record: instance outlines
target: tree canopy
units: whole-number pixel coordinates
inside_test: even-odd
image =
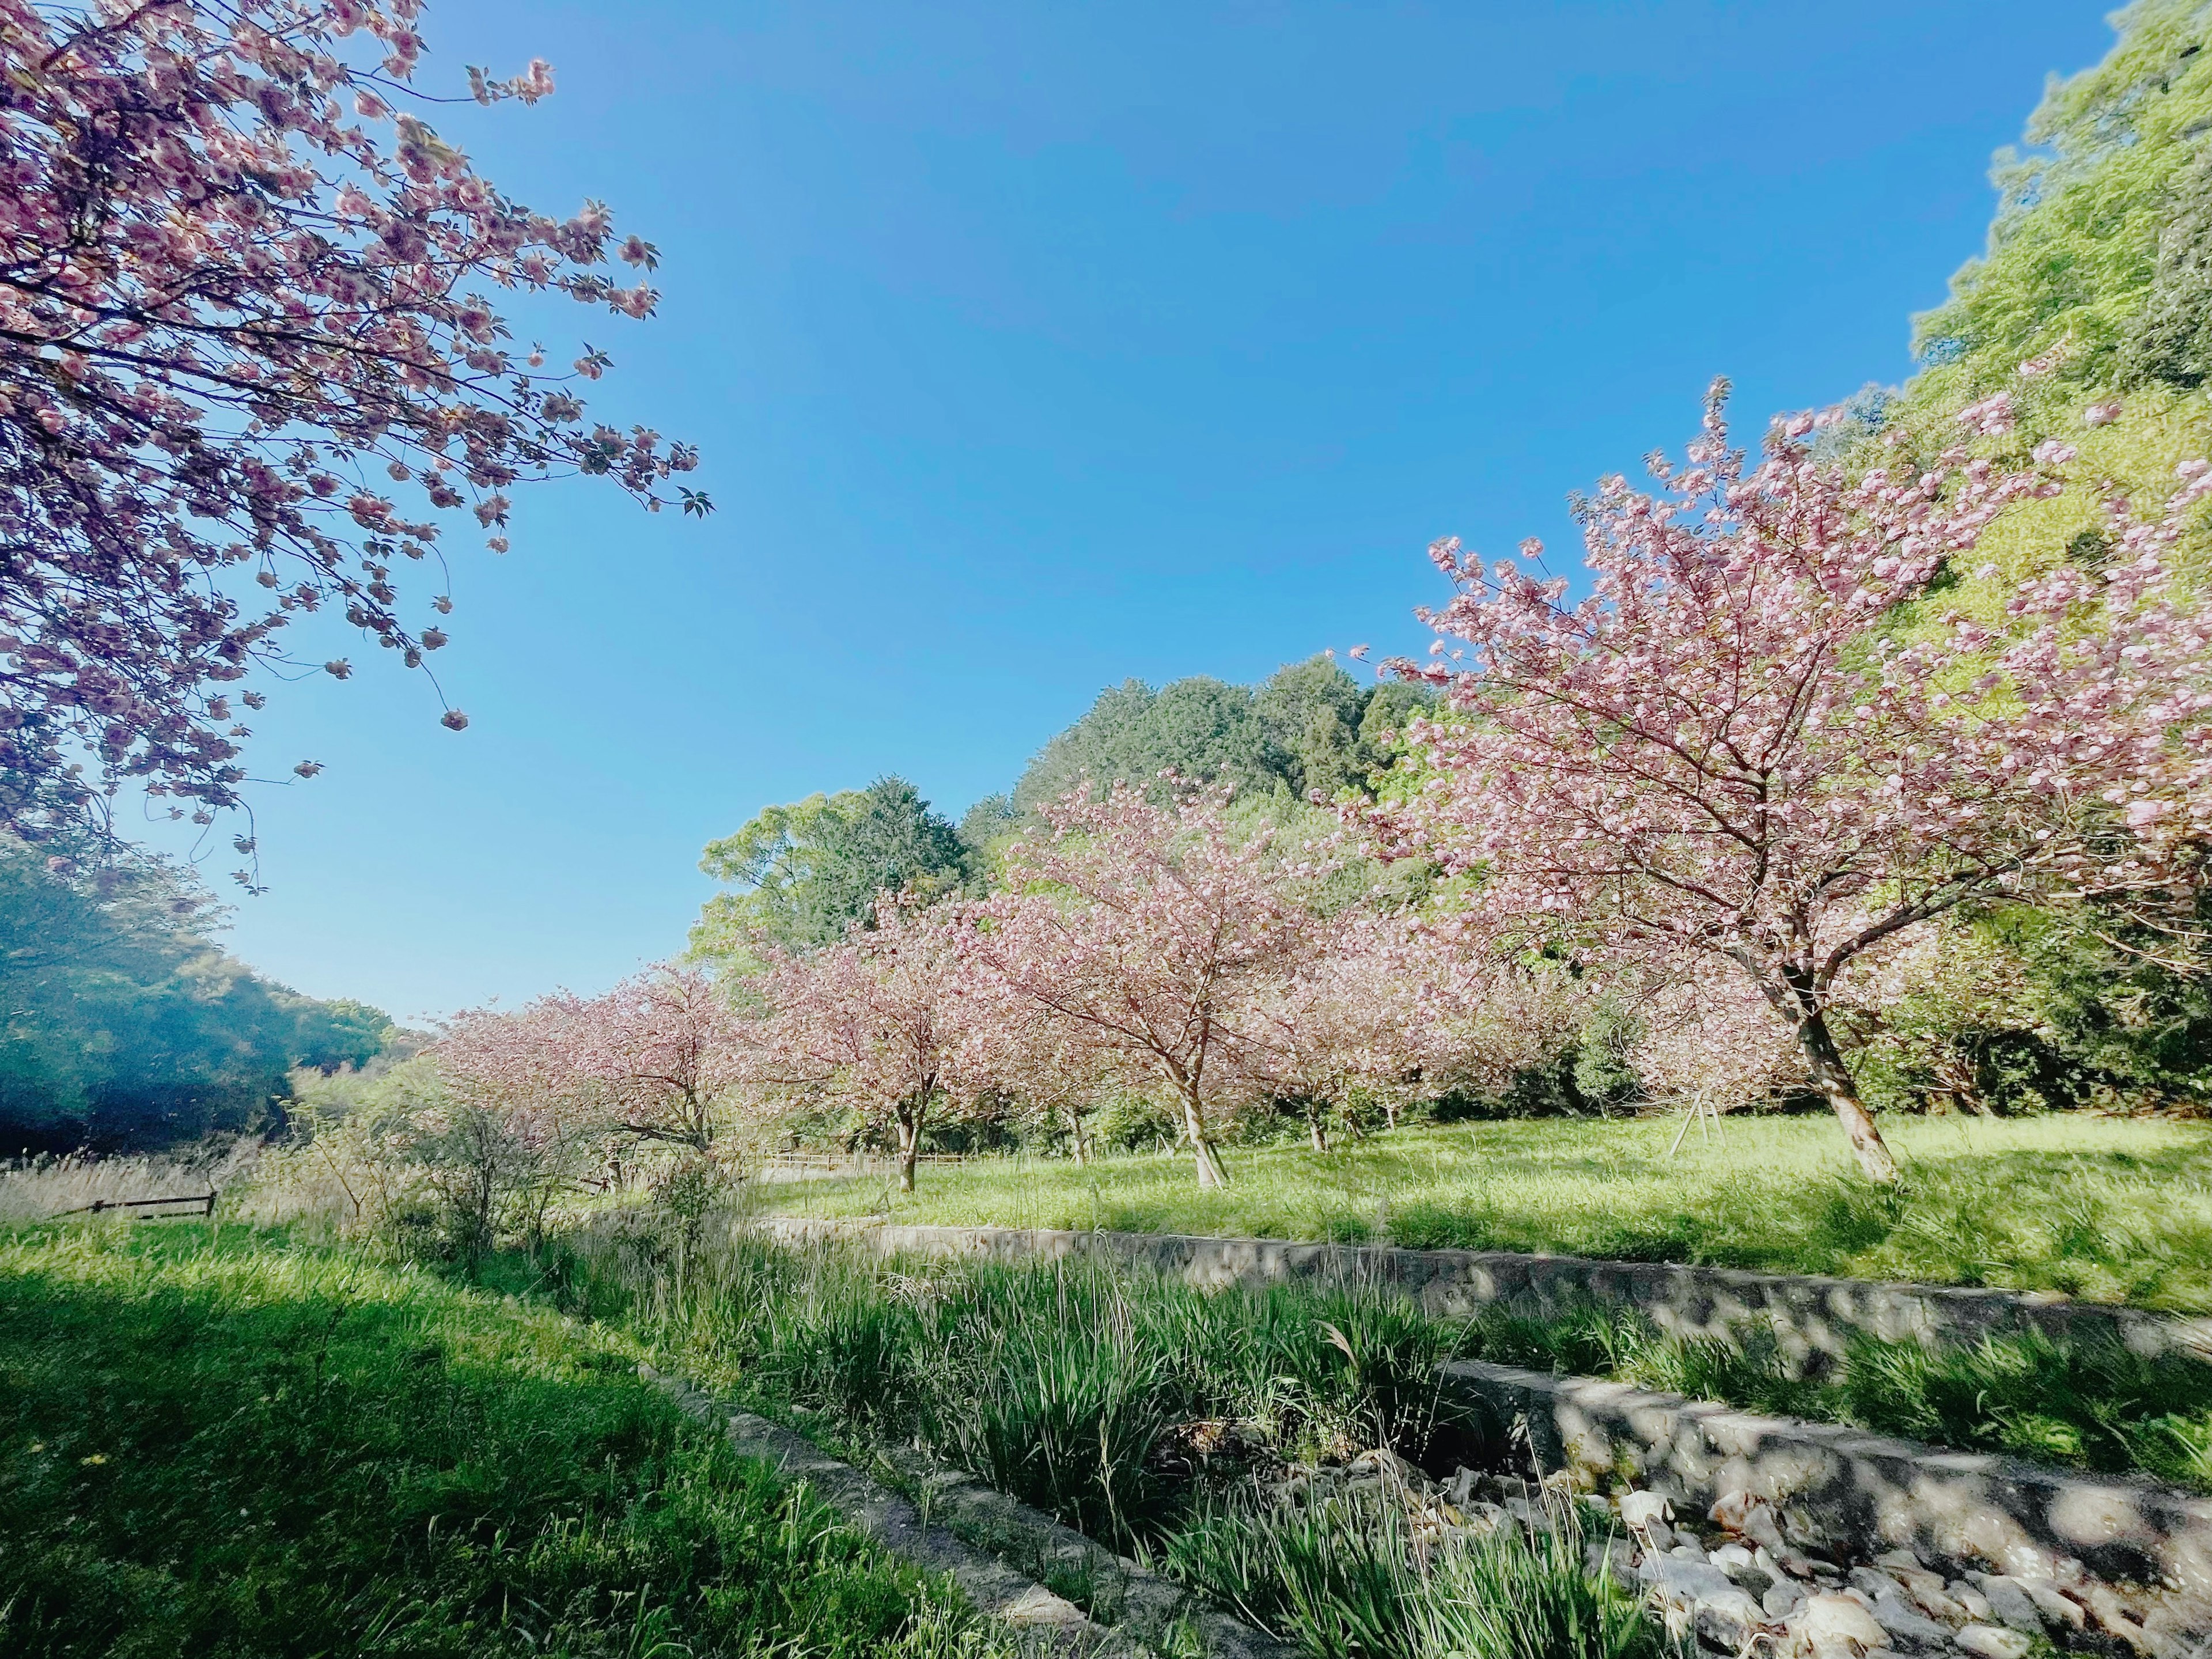
[[[1199,784],[1231,783],[1244,790],[1334,797],[1346,787],[1360,787],[1389,758],[1388,734],[1433,698],[1425,688],[1396,683],[1364,686],[1328,657],[1319,655],[1285,665],[1255,687],[1237,686],[1202,675],[1174,681],[1157,690],[1133,678],[1103,691],[1083,718],[1050,739],[1028,765],[1010,799],[1016,815],[1030,818],[1086,779],[1102,788],[1123,782],[1154,792],[1164,770]]]
[[[330,1072],[365,1064],[393,1046],[401,1036],[384,1012],[356,1001],[321,1002],[260,977],[210,941],[221,915],[189,872],[143,854],[105,863],[88,875],[15,837],[0,837],[0,1149],[142,1146],[219,1131],[253,1131],[283,1120],[290,1072],[300,1066]]]
[[[911,782],[886,775],[863,790],[816,794],[797,803],[769,806],[731,835],[708,844],[700,864],[703,872],[738,890],[709,898],[691,934],[691,951],[702,957],[743,961],[756,939],[793,950],[813,949],[842,939],[851,927],[871,921],[880,892],[910,893],[927,900],[958,888],[971,876],[974,859],[958,829],[933,809]]]
[[[2205,270],[2212,252],[2205,135],[2212,116],[2212,9],[2198,0],[2138,0],[2116,16],[2120,38],[2102,64],[2051,85],[2027,125],[2025,149],[2000,151],[1992,176],[2001,198],[1985,252],[1957,272],[1948,302],[1918,319],[1915,342],[1933,368],[1926,386],[1941,398],[1983,394],[2002,385],[2021,362],[2063,343],[2054,372],[2063,382],[2090,388],[2162,381],[2188,386],[2202,383],[2206,360]]]

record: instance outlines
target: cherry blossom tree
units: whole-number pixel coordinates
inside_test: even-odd
[[[1173,1091],[1201,1188],[1227,1184],[1216,1143],[1216,1124],[1265,1086],[1244,1063],[1261,1040],[1260,1001],[1322,946],[1323,931],[1303,896],[1317,868],[1310,858],[1279,850],[1271,830],[1240,830],[1228,818],[1225,794],[1189,794],[1172,806],[1156,806],[1125,784],[1100,797],[1081,790],[1044,811],[1048,833],[1018,840],[1006,854],[1003,890],[981,904],[968,946],[992,987],[1065,1026],[1095,1053],[1133,1073],[1149,1072]]]
[[[628,1139],[665,1143],[705,1156],[714,1148],[720,1102],[752,1073],[755,1048],[750,1030],[708,976],[694,969],[662,966],[624,981],[599,998],[558,991],[514,1011],[472,1010],[459,1017],[432,1052],[449,1085],[464,1097],[553,1114],[572,1133],[605,1145]]]
[[[979,984],[971,994],[976,998],[968,1048],[975,1079],[981,1088],[999,1093],[1033,1121],[1066,1131],[1076,1164],[1087,1166],[1091,1157],[1091,1120],[1122,1083],[1119,1055],[1097,1042],[1091,1028],[1058,1018],[1032,999],[1008,994],[1001,988]]]
[[[570,1046],[574,999],[555,996],[514,1012],[472,1009],[458,1015],[426,1056],[436,1082],[408,1103],[397,1144],[441,1201],[459,1229],[465,1255],[471,1263],[492,1243],[502,1212],[519,1211],[534,1239],[553,1200],[580,1178],[605,1146],[607,1118],[595,1084],[576,1071]]]
[[[1392,1127],[1406,1107],[1463,1091],[1499,1087],[1516,1072],[1555,1054],[1571,1033],[1584,996],[1558,965],[1502,961],[1459,925],[1356,909],[1333,922],[1319,950],[1260,997],[1254,1039],[1238,1062],[1276,1096],[1304,1104],[1313,1149],[1326,1151],[1328,1108],[1347,1115],[1360,1100],[1380,1106]]]
[[[1733,963],[1711,961],[1693,964],[1705,971],[1676,977],[1657,988],[1638,1005],[1639,1028],[1628,1058],[1645,1088],[1657,1098],[1717,1113],[1756,1103],[1806,1083],[1806,1070],[1796,1029]]]
[[[2165,557],[2190,507],[2212,488],[2212,468],[2188,461],[2163,515],[2142,520],[2123,501],[2107,504],[2111,562],[2100,572],[2066,563],[2010,591],[2002,628],[1939,611],[1938,578],[1963,575],[1978,536],[2008,503],[2060,491],[2069,447],[2046,440],[2027,465],[2002,468],[1954,446],[1929,471],[1874,469],[1856,478],[1809,449],[1815,416],[1777,426],[1757,466],[1727,442],[1719,386],[1682,471],[1654,459],[1655,494],[1608,478],[1583,515],[1593,593],[1577,603],[1540,567],[1540,546],[1491,567],[1445,540],[1431,556],[1462,591],[1442,613],[1423,613],[1439,635],[1431,664],[1393,665],[1449,690],[1450,717],[1413,721],[1407,787],[1372,814],[1395,849],[1481,877],[1474,903],[1506,933],[1573,937],[1620,961],[1675,969],[1700,955],[1733,963],[1787,1023],[1869,1178],[1893,1181],[1897,1168],[1839,1054],[1827,1017],[1838,976],[1856,957],[1893,935],[1971,901],[2144,893],[2186,879],[2212,826],[2207,612],[2171,582]],[[1963,413],[1970,435],[2002,436],[2010,406],[2002,392]]]
[[[844,943],[795,957],[769,945],[762,992],[773,1012],[764,1029],[763,1075],[787,1087],[804,1087],[854,1109],[871,1127],[890,1126],[896,1132],[900,1191],[913,1192],[921,1133],[933,1109],[949,1097],[965,1101],[982,1086],[987,1074],[977,1061],[977,1011],[962,941],[965,923],[955,908],[921,909],[888,894],[879,900],[873,929],[854,927]]]
[[[254,668],[289,665],[282,629],[324,606],[412,667],[444,644],[448,584],[441,574],[419,619],[403,614],[401,572],[417,561],[439,568],[440,514],[467,512],[501,552],[514,485],[564,472],[601,476],[655,510],[665,482],[696,465],[695,452],[647,429],[587,422],[578,386],[601,377],[610,359],[590,346],[565,368],[514,344],[491,292],[552,293],[632,319],[653,312],[653,289],[608,274],[608,255],[650,270],[652,244],[615,238],[608,210],[593,201],[562,221],[504,197],[423,119],[410,83],[422,52],[417,0],[0,0],[0,825],[33,839],[105,815],[125,779],[202,823],[240,803],[246,721],[265,696],[243,682]],[[553,87],[541,60],[509,81],[468,72],[477,101],[537,100]],[[708,510],[703,495],[677,491],[687,513]]]
[[[718,1127],[718,1108],[726,1095],[755,1075],[759,1035],[732,1007],[714,981],[697,969],[669,965],[627,979],[605,995],[583,1004],[571,1030],[568,1051],[578,1073],[598,1090],[617,1131],[640,1139],[665,1142],[704,1155],[713,1149]]]

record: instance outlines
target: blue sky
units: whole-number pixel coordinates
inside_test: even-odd
[[[556,349],[586,337],[617,356],[593,408],[698,443],[718,513],[707,522],[643,514],[581,479],[525,493],[504,559],[454,537],[453,642],[438,664],[470,730],[443,732],[431,688],[352,641],[357,678],[276,688],[252,757],[270,776],[313,756],[325,775],[255,797],[266,895],[239,902],[233,948],[311,994],[362,996],[410,1018],[565,986],[594,990],[678,948],[703,896],[698,849],[768,804],[899,771],[956,817],[1122,677],[1253,678],[1328,645],[1418,646],[1411,607],[1441,595],[1423,549],[1442,533],[1500,551],[1529,533],[1565,539],[1565,494],[1691,434],[1706,380],[1730,374],[1742,426],[1906,374],[1909,321],[1984,240],[1990,150],[2016,137],[2047,74],[2094,62],[2110,40],[2099,7],[2073,0],[1459,4],[766,5],[445,0],[427,12],[426,89],[545,55],[561,86],[550,101],[434,118],[508,191],[550,212],[599,196],[663,252],[661,314],[642,326],[564,307],[525,321]]]

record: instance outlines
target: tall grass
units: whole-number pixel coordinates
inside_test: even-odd
[[[842,1247],[779,1247],[739,1231],[697,1253],[684,1294],[648,1267],[655,1254],[624,1239],[636,1218],[580,1233],[559,1273],[559,1294],[599,1316],[623,1320],[691,1369],[763,1407],[852,1440],[916,1440],[1006,1492],[1227,1601],[1316,1656],[1639,1659],[1659,1640],[1632,1595],[1586,1579],[1578,1547],[1510,1527],[1488,1541],[1459,1540],[1449,1561],[1383,1506],[1303,1506],[1265,1498],[1295,1469],[1381,1447],[1448,1467],[1479,1451],[1440,1394],[1439,1364],[1462,1346],[1465,1332],[1382,1297],[1294,1287],[1216,1296],[1089,1257],[1048,1264],[888,1262]]]
[[[0,1225],[21,1224],[88,1208],[97,1201],[111,1205],[125,1200],[198,1195],[214,1190],[219,1194],[242,1184],[256,1166],[260,1149],[258,1141],[241,1139],[199,1143],[169,1152],[135,1157],[96,1157],[84,1153],[29,1155],[0,1163]]]
[[[1165,1554],[1177,1576],[1231,1604],[1252,1622],[1322,1659],[1542,1659],[1569,1653],[1593,1659],[1661,1659],[1690,1651],[1646,1615],[1636,1590],[1616,1581],[1605,1558],[1586,1565],[1583,1530],[1570,1505],[1553,1502],[1544,1527],[1416,1537],[1396,1502],[1351,1494],[1272,1504],[1215,1500],[1167,1542]]]
[[[2212,1124],[2063,1115],[2028,1120],[1886,1119],[1883,1130],[1907,1166],[1901,1188],[1875,1190],[1858,1178],[1832,1121],[1809,1118],[1729,1119],[1721,1139],[1668,1154],[1675,1120],[1537,1120],[1407,1127],[1321,1154],[1291,1145],[1231,1150],[1228,1191],[1197,1192],[1185,1159],[1151,1154],[1103,1157],[1085,1169],[1061,1159],[984,1158],[923,1174],[920,1193],[903,1196],[866,1179],[794,1182],[775,1189],[775,1203],[794,1214],[886,1216],[896,1221],[1225,1234],[1563,1253],[2039,1290],[2177,1310],[2212,1312]]]
[[[1386,1445],[1419,1461],[1471,1445],[1472,1425],[1447,1408],[1437,1376],[1444,1360],[1474,1358],[1612,1379],[1741,1407],[2103,1471],[2138,1473],[2212,1492],[2212,1365],[2185,1355],[2142,1356],[2110,1340],[1998,1337],[1960,1352],[1861,1339],[1821,1376],[1801,1376],[1770,1336],[1738,1342],[1670,1336],[1632,1312],[1588,1304],[1539,1320],[1492,1310],[1467,1320],[1431,1319],[1407,1300],[1356,1288],[1291,1285],[1212,1293],[1093,1255],[1055,1263],[885,1261],[845,1247],[779,1248],[741,1232],[699,1256],[693,1297],[672,1304],[666,1278],[640,1271],[635,1250],[586,1235],[574,1272],[616,1304],[779,1407],[819,1412],[874,1434],[925,1440],[1009,1491],[1105,1537],[1133,1536],[1159,1509],[1163,1445],[1176,1435],[1199,1449],[1197,1472],[1258,1449],[1273,1458],[1310,1461]]]

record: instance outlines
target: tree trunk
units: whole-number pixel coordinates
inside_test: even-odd
[[[1081,1114],[1073,1110],[1066,1110],[1064,1115],[1070,1133],[1074,1158],[1079,1167],[1087,1167],[1090,1161],[1090,1149]]]
[[[1203,1107],[1193,1091],[1183,1091],[1184,1130],[1193,1149],[1198,1186],[1202,1190],[1225,1188],[1229,1183],[1204,1116]]]
[[[1311,1149],[1317,1153],[1324,1153],[1328,1150],[1325,1127],[1318,1108],[1309,1107],[1308,1115]]]
[[[902,1194],[912,1194],[915,1189],[915,1174],[918,1149],[919,1121],[917,1117],[903,1114],[898,1117],[899,1164],[898,1188]]]
[[[1879,1184],[1893,1184],[1899,1177],[1899,1169],[1873,1118],[1859,1098],[1856,1088],[1820,1012],[1814,1012],[1800,1018],[1799,1041],[1814,1084],[1825,1096],[1840,1123],[1866,1178]]]

